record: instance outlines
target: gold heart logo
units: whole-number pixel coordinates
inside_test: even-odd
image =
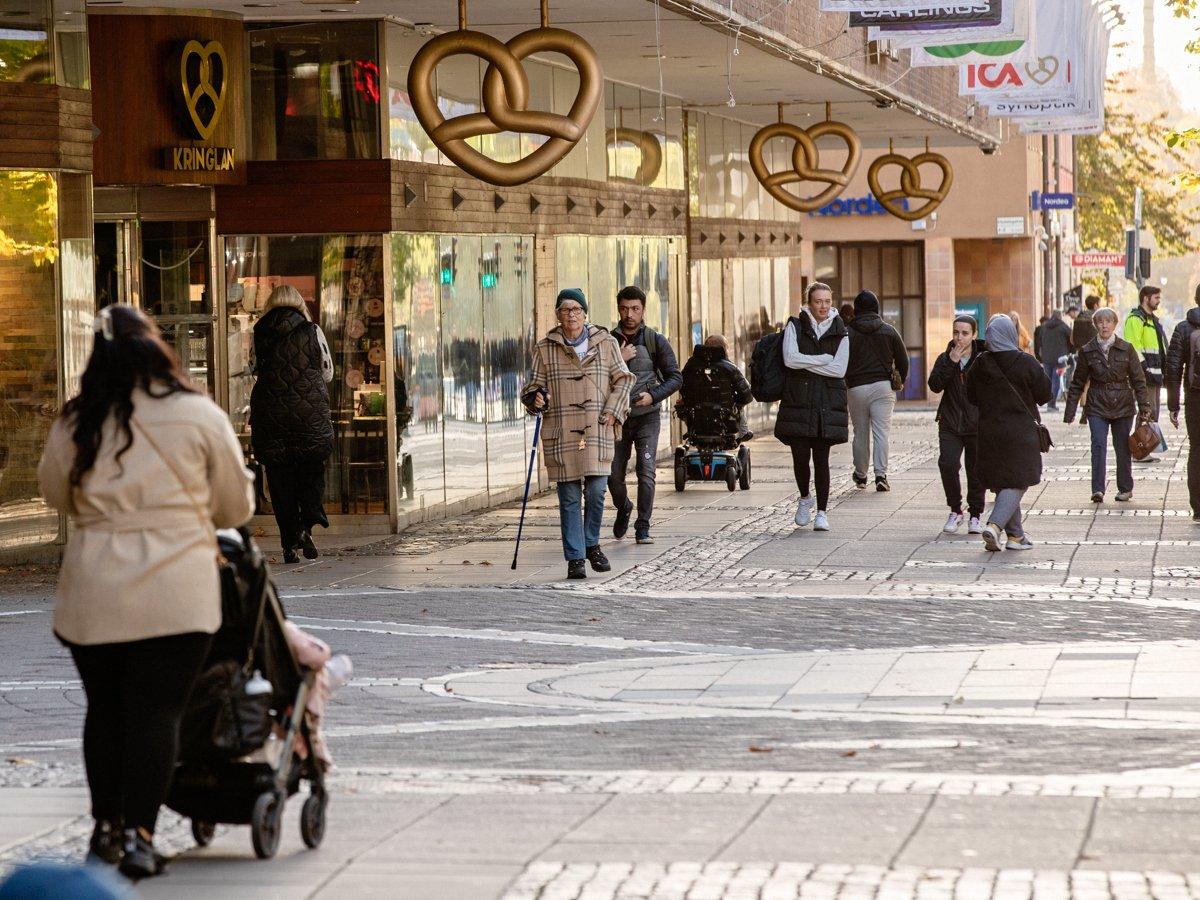
[[[606,130],[606,142],[609,147],[615,147],[621,144],[633,144],[640,154],[639,165],[633,177],[609,176],[611,180],[647,186],[652,185],[661,170],[663,162],[663,152],[657,136],[651,132],[620,126]]]
[[[214,40],[204,44],[197,40],[189,40],[182,49],[180,60],[181,89],[185,105],[196,134],[202,140],[207,141],[211,138],[223,110],[226,96],[229,70],[225,51],[220,42]]]
[[[891,152],[885,154],[874,161],[868,169],[868,182],[871,192],[888,213],[897,218],[910,222],[919,220],[935,210],[944,201],[953,184],[953,172],[950,162],[941,154],[932,153],[927,151],[910,158]],[[942,182],[936,190],[924,188],[919,168],[923,165],[935,165],[942,171]],[[880,183],[880,172],[889,165],[900,166],[900,188],[888,191],[883,190]],[[906,209],[898,203],[903,199],[926,200],[925,204],[915,209]]]
[[[603,89],[603,76],[593,48],[579,35],[562,29],[543,27],[520,33],[506,43],[481,32],[460,29],[437,36],[424,44],[413,60],[408,77],[408,90],[414,111],[434,144],[463,170],[484,181],[501,186],[516,186],[542,175],[565,156],[583,136],[600,102]],[[567,115],[528,110],[529,80],[520,62],[532,53],[560,53],[572,61],[580,74],[580,87]],[[482,84],[482,111],[446,119],[439,110],[433,85],[433,75],[440,61],[455,55],[474,55],[489,62]],[[494,160],[467,144],[467,139],[506,131],[545,135],[548,139],[529,155],[510,164]]]
[[[857,170],[861,155],[861,142],[853,129],[843,123],[824,121],[805,129],[786,122],[773,123],[759,130],[752,138],[749,149],[749,161],[756,177],[772,197],[792,209],[802,212],[817,211],[842,193]],[[763,159],[763,151],[767,143],[775,137],[785,137],[795,142],[792,152],[792,168],[781,172],[771,172]],[[820,152],[815,141],[826,135],[833,135],[844,141],[848,149],[847,159],[841,169],[819,169]],[[783,188],[785,184],[811,182],[829,184],[828,188],[811,198],[802,198]]]
[[[1036,68],[1031,68],[1032,63],[1026,63],[1024,67],[1027,74],[1038,86],[1044,86],[1057,75],[1060,63],[1057,57],[1053,56],[1038,57]]]

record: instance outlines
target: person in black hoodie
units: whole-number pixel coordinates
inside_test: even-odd
[[[966,398],[966,378],[971,367],[986,348],[985,342],[977,338],[978,324],[969,314],[955,317],[953,325],[953,340],[935,362],[928,380],[930,391],[942,394],[937,415],[940,454],[938,463],[950,515],[943,529],[946,534],[957,533],[964,521],[963,496],[959,475],[961,458],[966,458],[968,534],[981,534],[986,495],[976,471],[978,408]]]
[[[868,482],[867,469],[869,461],[873,466],[877,491],[890,491],[887,475],[890,423],[896,400],[896,392],[891,383],[893,370],[903,382],[908,376],[909,360],[904,343],[897,331],[880,316],[880,302],[873,292],[864,289],[854,300],[854,318],[848,325],[850,340],[849,363],[845,378],[848,389],[848,401],[853,430],[853,479],[858,489],[865,489]]]
[[[1197,285],[1194,297],[1196,306],[1188,311],[1185,319],[1176,325],[1170,341],[1165,369],[1169,417],[1173,426],[1178,429],[1181,393],[1184,401],[1185,424],[1189,440],[1187,477],[1190,505],[1194,522],[1200,524],[1200,285]]]
[[[323,507],[326,459],[333,453],[334,441],[328,386],[333,376],[332,358],[322,330],[310,318],[305,302],[294,286],[282,285],[273,290],[267,301],[267,312],[254,326],[255,371],[257,378],[251,397],[251,440],[256,459],[264,465],[286,564],[298,562],[297,550],[302,550],[305,558],[314,559],[319,555],[310,532],[315,525],[329,526]]]

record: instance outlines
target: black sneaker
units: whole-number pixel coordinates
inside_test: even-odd
[[[589,560],[594,571],[603,573],[611,571],[611,566],[607,558],[598,545],[587,549],[587,559]]]
[[[613,534],[615,539],[621,539],[626,535],[634,507],[633,502],[628,502],[625,508],[618,509],[613,527]]]
[[[877,493],[878,492],[886,492],[890,491],[890,486],[886,477],[887,476],[876,476],[875,483]]]
[[[125,829],[123,841],[123,855],[119,864],[119,872],[134,881],[162,874],[164,865],[164,859],[154,852],[152,841],[146,840],[137,829]]]
[[[648,531],[647,531],[636,534],[636,543],[640,545],[647,545],[654,544],[654,540]]]
[[[586,560],[568,560],[567,579],[586,579]]]
[[[283,555],[283,560],[285,564],[296,564],[299,562],[299,558],[296,552],[296,548],[289,548],[284,550]]]
[[[300,545],[304,557],[309,560],[314,560],[318,558],[319,552],[312,539],[311,532],[307,530],[302,530],[299,535]]]
[[[854,483],[859,490],[864,490],[868,483],[868,479],[866,475],[861,476],[856,473],[852,473],[852,478]]]
[[[96,821],[90,841],[87,856],[87,863],[114,865],[120,861],[123,847],[123,835],[118,826],[110,822],[104,821]]]

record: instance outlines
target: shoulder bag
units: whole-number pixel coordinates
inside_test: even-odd
[[[1039,414],[1029,414],[1035,424],[1038,436],[1040,453],[1047,453],[1054,445],[1049,429],[1044,425]],[[995,366],[1001,373],[1003,379],[1019,402],[1022,408],[1029,413],[1023,399],[998,362]]]
[[[894,360],[890,355],[886,358],[880,354],[879,342],[876,339],[876,334],[868,337],[872,342],[877,357],[889,374],[889,380],[892,391],[899,392],[905,388],[905,380],[901,378],[897,367]]]

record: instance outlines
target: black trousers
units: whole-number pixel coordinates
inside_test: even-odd
[[[153,832],[160,807],[166,799],[177,756],[180,720],[207,655],[213,636],[201,633],[188,633],[130,642],[89,645],[67,644],[82,680],[87,702],[83,739],[84,760],[95,820],[115,823],[123,820],[125,828],[144,828]]]
[[[1189,440],[1189,449],[1187,465],[1187,479],[1190,505],[1193,515],[1200,515],[1200,395],[1193,399],[1190,393],[1186,397],[1184,408],[1186,428]]]
[[[637,517],[635,523],[635,535],[649,533],[656,491],[656,468],[657,448],[661,424],[658,409],[648,413],[627,419],[623,426],[621,439],[615,443],[611,472],[608,483],[610,493],[617,509],[624,509],[630,502],[625,481],[630,454],[636,449],[635,469],[637,477]]]
[[[817,507],[818,511],[827,511],[831,483],[830,468],[830,454],[832,445],[827,441],[819,439],[808,440],[798,439],[791,442],[794,472],[796,483],[803,497],[808,497],[810,492],[810,482],[815,481]]]
[[[982,517],[986,501],[986,492],[979,482],[976,467],[977,436],[962,436],[946,432],[939,432],[939,459],[938,464],[947,503],[952,512],[963,512],[963,495],[959,476],[961,459],[965,457],[968,511],[970,517]]]
[[[325,486],[325,464],[323,460],[307,460],[295,462],[266,464],[265,468],[273,512],[280,531],[281,546],[285,550],[299,546],[299,535],[302,530],[310,530],[316,525],[329,525],[323,506]]]

